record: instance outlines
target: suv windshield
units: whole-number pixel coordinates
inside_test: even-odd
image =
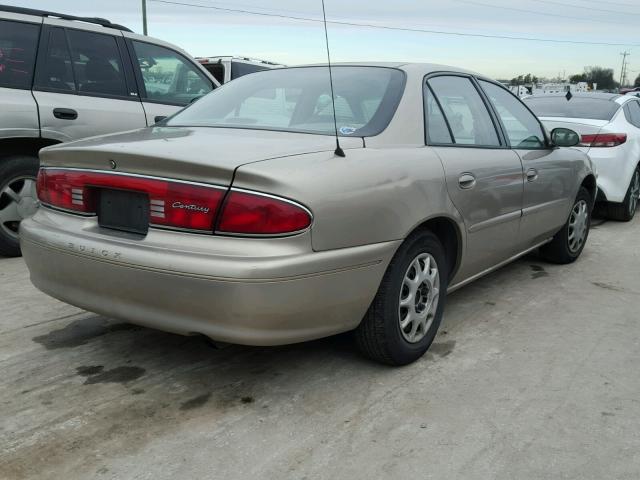
[[[611,120],[621,105],[607,99],[582,97],[575,96],[568,102],[565,96],[549,97],[538,97],[532,96],[523,100],[536,115],[540,117],[556,117],[575,118],[605,120]]]
[[[167,121],[167,126],[201,126],[274,130],[332,135],[334,131],[334,121],[328,67],[300,67],[298,68],[267,70],[242,77],[214,91]],[[338,128],[341,136],[373,136],[384,130],[392,118],[403,92],[405,76],[403,72],[393,68],[336,66],[333,70],[335,93],[335,106]]]

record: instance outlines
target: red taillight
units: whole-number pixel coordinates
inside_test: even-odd
[[[293,233],[306,229],[310,226],[312,219],[310,212],[302,206],[286,200],[264,195],[231,190],[224,204],[218,224],[217,232],[224,233],[248,235],[277,235]]]
[[[153,225],[211,232],[213,228],[220,203],[227,188],[126,174],[105,173],[79,170],[53,169],[40,169],[37,182],[38,197],[43,204],[66,210],[87,214],[96,213],[99,192],[101,188],[115,189],[140,192],[148,195],[150,204],[149,223]]]
[[[581,140],[581,146],[592,147],[615,147],[620,145],[626,142],[627,138],[627,134],[623,133],[603,133],[597,134],[582,135]]]

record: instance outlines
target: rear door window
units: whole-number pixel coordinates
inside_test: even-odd
[[[132,41],[146,93],[146,99],[162,103],[180,105],[186,105],[195,99],[208,93],[213,89],[213,83],[203,74],[198,70],[194,64],[178,53],[166,48],[142,42]]]
[[[488,110],[482,98],[469,78],[457,76],[439,76],[427,80],[438,100],[453,136],[454,144],[459,145],[493,147],[499,147],[500,143],[498,135]]]
[[[0,87],[24,89],[30,89],[32,84],[35,60],[40,27],[39,25],[12,21],[0,20]]]
[[[443,113],[429,87],[425,85],[425,95],[424,99],[425,103],[425,118],[427,138],[427,142],[429,145],[438,144],[452,144],[453,142]]]
[[[102,34],[76,30],[68,30],[68,35],[72,58],[76,85],[78,93],[124,97],[128,96],[122,61],[116,40],[112,35]]]

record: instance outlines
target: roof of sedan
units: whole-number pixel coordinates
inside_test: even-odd
[[[332,66],[347,66],[370,67],[400,68],[409,72],[424,75],[435,72],[456,72],[476,75],[482,77],[484,76],[462,68],[439,64],[425,63],[399,62],[364,62],[342,62],[332,63]],[[321,66],[328,67],[326,63],[316,64],[300,65],[300,67],[307,67],[312,66],[316,67]],[[292,69],[296,67],[288,67]]]
[[[612,93],[592,92],[572,92],[572,97],[583,98],[588,98],[600,100],[605,100],[614,101],[622,96],[619,94]],[[560,97],[565,98],[567,94],[563,93],[551,94],[538,94],[531,96],[527,97],[527,99],[540,98],[547,98]]]

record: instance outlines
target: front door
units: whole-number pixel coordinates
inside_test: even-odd
[[[544,134],[542,126],[538,120],[518,98],[501,86],[481,79],[479,83],[496,111],[510,146],[521,157],[525,178],[524,182],[523,215],[519,235],[519,245],[522,250],[536,245],[552,237],[566,222],[574,200],[576,176],[576,156],[565,149],[556,149],[550,148]]]
[[[130,65],[122,60],[124,40],[113,35],[59,27],[48,27],[43,30],[41,50],[45,55],[38,60],[33,94],[38,105],[42,133],[43,137],[65,141],[145,127],[146,123],[144,111],[132,84],[133,74]],[[128,67],[130,78],[125,74]]]
[[[473,80],[466,75],[439,75],[428,80],[425,90],[427,135],[427,143],[433,147],[443,164],[449,194],[454,204],[463,217],[466,226],[467,246],[462,269],[452,283],[457,283],[496,265],[515,254],[522,206],[523,176],[521,161],[517,154],[505,146],[499,135],[494,122]]]
[[[205,75],[197,65],[178,52],[165,47],[137,40],[128,39],[129,50],[132,57],[138,82],[141,87],[141,96],[149,125],[156,123],[163,117],[170,116],[200,97],[210,92],[214,87],[213,81]]]

